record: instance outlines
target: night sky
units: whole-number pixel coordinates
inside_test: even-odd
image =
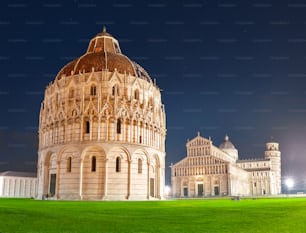
[[[296,181],[296,189],[306,189],[306,12],[306,5],[303,0],[283,1],[256,0],[244,1],[221,0],[201,1],[91,1],[30,1],[18,0],[0,2],[0,81],[0,102],[1,106],[0,125],[0,171],[11,170],[36,171],[39,111],[46,85],[53,80],[60,69],[71,60],[85,53],[90,39],[100,32],[105,24],[108,32],[118,39],[123,53],[144,67],[162,90],[162,99],[167,112],[166,164],[167,174],[166,183],[170,184],[169,165],[178,161],[186,155],[185,142],[196,136],[199,130],[204,137],[211,137],[217,147],[227,133],[238,150],[240,159],[263,157],[266,142],[270,140],[279,142],[282,154],[282,177],[292,176]]]

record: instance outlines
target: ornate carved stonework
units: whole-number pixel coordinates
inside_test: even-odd
[[[90,42],[86,53],[63,67],[53,82],[47,86],[40,112],[39,133],[39,160],[45,165],[40,168],[38,180],[38,197],[48,196],[59,199],[138,199],[163,198],[165,159],[166,118],[160,90],[142,67],[121,53],[118,41],[108,33],[104,31],[95,36]],[[59,163],[52,169],[51,158],[53,158]],[[148,168],[154,164],[153,172]],[[73,150],[73,156],[68,156]]]

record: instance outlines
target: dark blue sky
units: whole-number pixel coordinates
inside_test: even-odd
[[[0,62],[1,66],[0,102],[1,106],[0,125],[0,171],[9,170],[36,171],[38,118],[40,105],[46,85],[54,79],[58,71],[68,62],[86,51],[89,40],[102,30],[104,24],[109,32],[118,39],[123,53],[143,66],[163,91],[162,93],[167,115],[167,139],[166,143],[167,183],[169,183],[169,165],[185,156],[185,145],[187,138],[193,138],[199,130],[204,137],[211,136],[215,145],[219,145],[223,140],[225,134],[229,134],[231,140],[238,149],[240,158],[262,157],[264,152],[264,143],[272,138],[279,142],[282,153],[283,175],[296,177],[300,187],[306,189],[306,29],[306,5],[302,0],[286,1],[252,0],[248,1],[213,0],[209,1],[87,1],[15,1],[0,2]]]

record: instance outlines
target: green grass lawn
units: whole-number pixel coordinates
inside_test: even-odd
[[[199,232],[213,232],[217,233],[228,232],[238,233],[242,232],[247,233],[268,233],[272,232],[279,233],[306,233],[306,198],[284,198],[282,199],[259,199],[255,200],[247,199],[243,199],[239,201],[233,201],[228,199],[155,201],[132,202],[128,201],[124,202],[47,201],[43,201],[24,199],[0,199],[0,233],[14,232],[31,233],[37,232],[46,233],[50,232],[63,233],[73,233],[80,232],[84,233],[109,232],[126,232],[130,233],[139,232],[165,233],[176,232],[182,233]]]

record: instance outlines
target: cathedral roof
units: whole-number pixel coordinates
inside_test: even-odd
[[[219,148],[222,149],[236,149],[235,147],[229,139],[229,137],[230,136],[226,135],[223,143],[220,144]]]
[[[90,42],[86,53],[70,62],[61,69],[57,76],[58,81],[63,75],[68,76],[72,74],[78,74],[79,72],[86,73],[90,73],[94,68],[94,71],[98,71],[107,70],[111,72],[116,70],[120,73],[124,74],[124,73],[133,75],[134,76],[145,80],[149,82],[152,82],[151,78],[145,70],[145,69],[135,62],[131,60],[126,56],[121,53],[120,47],[118,41],[110,34],[103,27],[103,31],[97,34]]]

